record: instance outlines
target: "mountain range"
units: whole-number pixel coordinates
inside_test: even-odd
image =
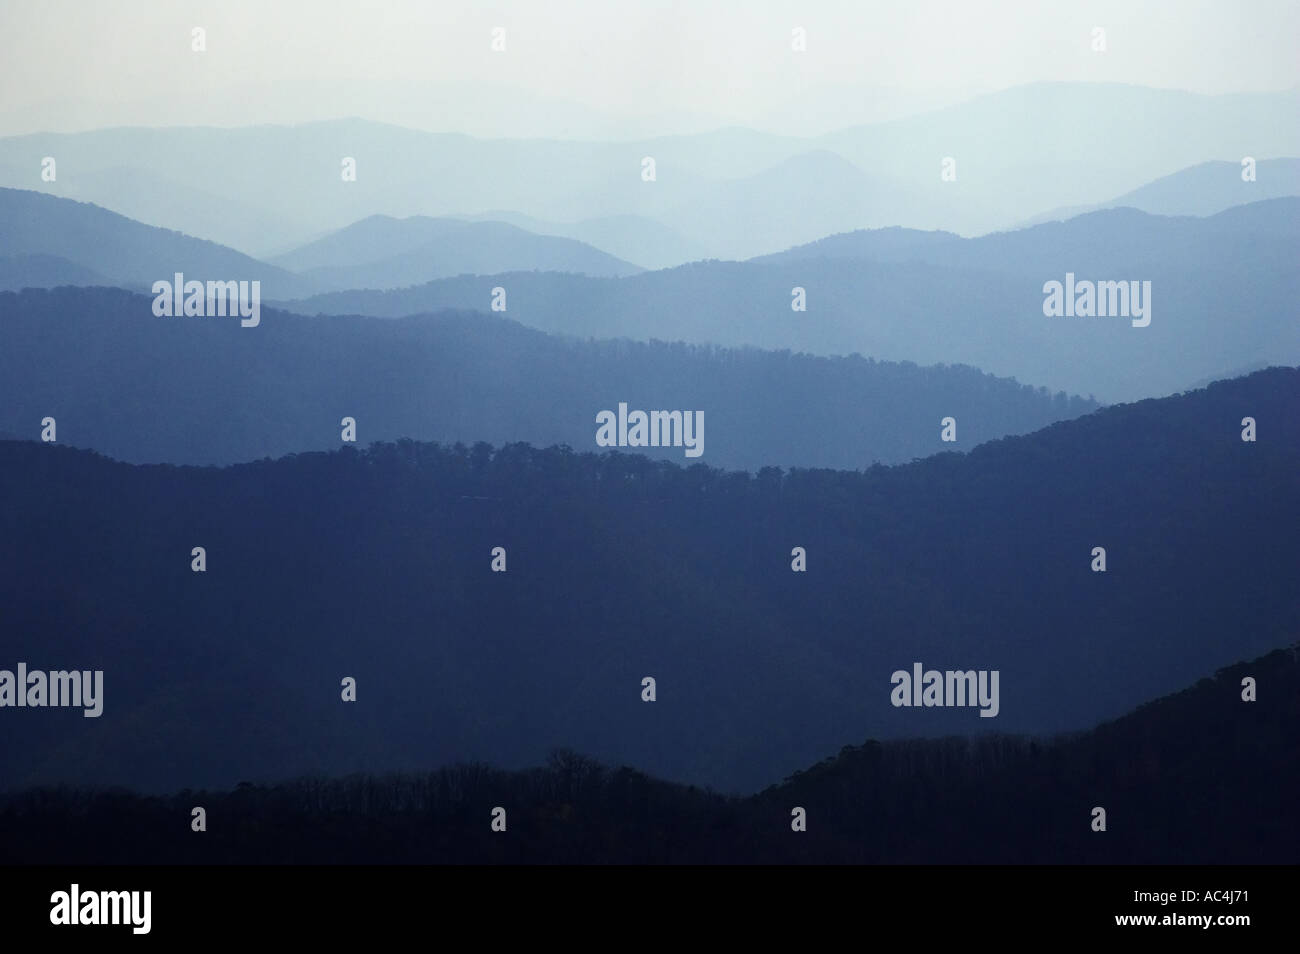
[[[555,863],[1158,864],[1290,864],[1300,849],[1300,831],[1293,809],[1300,722],[1300,645],[1236,664],[1087,732],[1052,738],[1000,737],[864,740],[745,799],[659,780],[625,765],[615,767],[560,747],[541,766],[509,772],[475,762],[404,774],[309,777],[157,797],[92,787],[39,788],[0,796],[0,835],[10,859],[21,864],[304,864]],[[484,837],[485,805],[500,805],[508,810],[510,838]],[[196,802],[221,821],[198,839],[175,820],[188,818]],[[1269,694],[1250,704],[1240,698],[1244,679],[1252,679]],[[1105,832],[1091,829],[1096,806],[1109,813]],[[805,812],[806,831],[789,830],[796,807]]]
[[[297,126],[117,128],[70,134],[41,133],[0,139],[0,183],[97,203],[143,222],[205,237],[261,256],[294,247],[370,216],[475,216],[496,208],[561,224],[632,215],[651,219],[715,257],[748,258],[850,229],[903,226],[973,235],[1019,224],[1050,209],[1106,202],[1157,179],[1212,159],[1235,164],[1244,156],[1266,159],[1300,156],[1300,131],[1284,120],[1300,109],[1300,90],[1216,96],[1104,83],[1045,83],[1016,87],[906,118],[862,125],[815,137],[778,136],[738,128],[628,142],[600,142],[558,139],[494,140],[425,132],[356,119],[305,123]],[[648,232],[643,256],[628,248],[604,250],[642,266],[682,264]],[[42,181],[42,160],[56,159],[57,179]],[[342,162],[356,160],[356,181],[343,180]],[[955,159],[955,179],[941,179],[943,159]],[[646,158],[655,160],[655,179],[643,179]],[[1086,132],[1077,128],[1080,116],[1089,117]]]
[[[304,246],[271,259],[272,264],[303,275],[325,287],[386,289],[414,285],[442,277],[513,270],[540,270],[613,277],[634,274],[643,270],[574,239],[536,234],[503,222],[476,222],[418,217],[396,219],[385,216],[373,216]]]
[[[460,276],[399,290],[337,292],[281,304],[299,313],[398,316],[443,308],[488,309],[496,287],[506,290],[506,316],[546,331],[581,336],[653,338],[833,354],[859,353],[885,359],[969,364],[995,374],[1114,402],[1168,394],[1250,363],[1300,364],[1300,327],[1294,319],[1300,276],[1292,264],[1300,258],[1300,198],[1281,198],[1235,207],[1207,218],[1154,216],[1131,209],[1104,210],[1069,220],[971,239],[899,229],[844,234],[749,262],[704,262],[612,280],[542,272]],[[1150,326],[1134,328],[1131,317],[1047,318],[1045,285],[1083,280],[1151,283]],[[803,288],[805,311],[792,310]]]
[[[1300,158],[1257,159],[1252,180],[1244,178],[1246,171],[1240,162],[1208,161],[1170,174],[1104,203],[1055,210],[1036,217],[1027,224],[1066,219],[1103,208],[1133,208],[1153,214],[1174,216],[1183,215],[1210,216],[1232,207],[1266,199],[1300,195]]]
[[[54,416],[61,441],[137,463],[228,464],[340,446],[344,416],[355,419],[361,442],[407,438],[455,443],[524,441],[596,450],[598,412],[620,410],[702,412],[705,426],[700,460],[711,465],[755,470],[768,465],[858,468],[877,462],[894,463],[1037,428],[1096,409],[1096,402],[992,377],[971,367],[937,366],[656,342],[585,340],[545,334],[492,314],[447,311],[395,320],[351,316],[311,318],[265,308],[255,329],[230,319],[155,318],[150,298],[111,288],[59,288],[0,294],[0,327],[7,345],[0,353],[0,427],[35,439],[45,416]],[[689,462],[680,446],[638,449],[653,456]],[[942,441],[942,419],[957,416],[956,442]]]
[[[755,792],[849,740],[1081,730],[1197,680],[1207,671],[1293,643],[1300,621],[1293,569],[1300,564],[1300,369],[1271,369],[1175,397],[1113,407],[971,450],[863,472],[767,468],[755,474],[558,447],[445,447],[408,441],[215,468],[127,465],[76,449],[30,441],[0,442],[0,536],[0,621],[9,660],[32,668],[103,670],[103,715],[13,708],[0,747],[8,788],[61,781],[162,791],[316,774],[409,770],[465,759],[520,769],[559,744],[674,781]],[[893,672],[924,669],[1000,672],[998,715],[986,719],[973,707],[899,707],[893,703]],[[340,700],[344,678],[356,679],[356,703]],[[1243,417],[1257,421],[1257,441],[1241,440]],[[646,676],[658,681],[655,702],[642,701]],[[193,572],[194,547],[205,548],[204,572]]]

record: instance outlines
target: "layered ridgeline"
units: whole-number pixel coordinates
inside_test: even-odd
[[[22,190],[0,188],[0,288],[46,287],[61,284],[113,284],[147,291],[158,280],[172,281],[176,272],[207,280],[261,282],[261,294],[310,294],[325,286],[216,243],[135,221],[93,204]]]
[[[862,468],[873,462],[899,462],[1041,427],[1095,409],[1094,402],[991,377],[970,367],[940,367],[659,343],[580,341],[547,335],[489,314],[445,313],[395,321],[357,317],[310,318],[262,309],[256,328],[234,318],[155,318],[151,298],[115,289],[64,288],[0,295],[0,428],[36,440],[46,417],[55,418],[57,440],[132,462],[231,463],[341,446],[346,416],[354,419],[359,443],[407,438],[448,442],[567,444],[579,450],[598,450],[599,413],[679,412],[683,433],[673,447],[632,447],[632,441],[651,438],[625,427],[628,447],[673,460],[755,470],[766,465]],[[703,414],[702,442],[687,449],[685,425],[698,419]],[[943,418],[955,419],[955,442],[943,442]],[[619,439],[617,420],[606,438]]]
[[[536,235],[504,223],[372,217],[279,258],[293,273],[218,245],[133,222],[97,207],[31,192],[0,189],[0,287],[113,284],[144,291],[158,281],[257,282],[261,300],[294,299],[283,306],[298,312],[398,316],[446,309],[493,310],[541,330],[579,336],[622,337],[794,350],[826,355],[860,353],[893,361],[956,362],[1061,391],[1121,401],[1163,395],[1246,368],[1300,362],[1300,326],[1292,318],[1300,293],[1300,198],[1281,198],[1234,207],[1209,218],[1158,217],[1122,208],[978,239],[896,228],[836,234],[746,263],[709,261],[648,274],[573,239]],[[308,291],[351,285],[368,288],[299,297]],[[385,287],[452,275],[394,290]],[[1059,301],[1044,292],[1059,286]]]
[[[1057,209],[1035,217],[1032,222],[1061,220],[1098,209],[1128,207],[1159,215],[1212,215],[1232,207],[1266,199],[1300,195],[1300,157],[1235,161],[1208,161],[1170,174],[1108,201],[1096,205]]]
[[[898,225],[976,234],[1021,223],[1048,209],[1103,202],[1206,160],[1300,156],[1300,130],[1291,120],[1300,108],[1298,91],[1215,96],[1114,84],[1044,83],[1007,89],[935,111],[811,137],[778,136],[734,127],[698,134],[619,142],[545,139],[490,139],[426,132],[359,120],[227,128],[111,128],[71,134],[42,133],[0,139],[0,184],[93,201],[139,220],[199,235],[260,255],[282,251],[372,215],[472,216],[495,208],[562,224],[633,215],[668,228],[667,243],[644,231],[644,255],[630,245],[604,250],[644,267],[703,246],[707,255],[744,259],[840,231]],[[56,181],[42,181],[41,157],[58,158]],[[647,180],[646,158],[654,160],[654,178]],[[1116,162],[1115,143],[1123,143],[1123,162]],[[945,159],[953,160],[947,180],[942,177]]]
[[[642,270],[575,239],[533,233],[510,223],[491,221],[471,221],[413,216],[405,218],[375,215],[271,260],[274,264],[298,273],[324,287],[339,289],[364,288],[382,289],[409,286],[442,277],[516,270],[558,271],[597,276],[625,276]]]
[[[1056,223],[974,239],[897,229],[839,235],[750,262],[705,262],[619,279],[523,273],[451,278],[396,291],[351,291],[315,296],[285,306],[300,313],[402,315],[442,308],[505,308],[505,315],[542,330],[578,335],[621,336],[802,350],[820,354],[862,353],[885,359],[969,364],[993,373],[1110,401],[1165,395],[1254,363],[1300,363],[1300,325],[1294,318],[1300,294],[1300,198],[1282,198],[1236,207],[1208,218],[1151,216],[1128,208],[1103,211]],[[1043,289],[1056,282],[1064,299],[1054,307]]]
[[[74,709],[6,708],[0,751],[7,787],[62,780],[163,790],[282,778],[304,772],[393,771],[479,758],[508,769],[535,763],[558,744],[669,779],[754,791],[854,739],[1083,729],[1232,662],[1295,642],[1300,616],[1294,573],[1300,562],[1300,369],[1272,369],[1173,398],[1109,408],[1032,434],[866,473],[764,470],[753,476],[614,453],[598,455],[523,446],[454,448],[407,442],[214,469],[127,465],[55,444],[0,442],[0,623],[9,669],[103,671],[98,718]],[[970,672],[969,695],[945,673]]]
[[[545,766],[514,773],[470,763],[417,774],[305,779],[159,797],[93,789],[33,790],[0,795],[0,831],[9,861],[23,864],[174,863],[741,863],[1028,863],[1291,864],[1300,850],[1294,795],[1300,780],[1300,645],[1224,669],[1192,686],[1081,735],[1046,740],[1002,735],[928,740],[866,741],[743,800],[657,780],[629,767],[608,766],[564,748],[552,752]],[[490,832],[488,806],[504,808],[508,839]],[[194,805],[203,805],[210,822],[201,838],[190,830]],[[795,808],[804,810],[805,831],[793,833]],[[1096,807],[1105,810],[1106,831],[1094,831]],[[1245,702],[1243,680],[1253,681],[1257,700]]]
[[[264,297],[290,297],[341,288],[387,288],[415,284],[446,276],[507,270],[557,270],[597,276],[619,276],[637,273],[638,268],[574,239],[534,234],[512,224],[412,217],[401,220],[377,215],[278,257],[272,265],[221,245],[139,222],[92,204],[27,190],[0,189],[0,290],[69,285],[112,285],[147,290],[158,280],[172,281],[176,271],[201,280],[258,281]]]

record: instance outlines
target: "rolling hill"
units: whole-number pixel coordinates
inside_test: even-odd
[[[304,275],[324,287],[385,289],[419,284],[438,278],[466,274],[488,274],[516,270],[556,271],[612,277],[634,274],[642,270],[581,242],[562,237],[537,235],[503,222],[475,222],[417,217],[398,219],[386,216],[373,216],[302,247],[271,259],[273,264]]]
[[[48,782],[127,784],[150,792],[356,771],[406,771],[466,759],[520,769],[559,744],[668,779],[733,791],[760,790],[850,740],[1082,730],[1189,684],[1216,668],[1293,643],[1300,624],[1294,569],[1300,562],[1300,369],[1272,369],[1175,397],[1119,406],[971,450],[863,472],[768,469],[753,475],[626,456],[518,446],[442,447],[408,441],[268,460],[223,469],[128,465],[55,444],[0,442],[0,621],[9,662],[104,671],[103,715],[32,708],[8,710],[0,751],[10,789]],[[998,716],[983,719],[973,707],[895,707],[890,673],[923,667],[1000,672]],[[1258,441],[1240,440],[1243,417],[1258,421]],[[356,704],[340,701],[343,678],[357,680]],[[644,677],[658,681],[655,703],[641,701]],[[195,546],[206,548],[205,573],[191,571]],[[806,572],[792,572],[793,547],[804,547]],[[491,570],[497,546],[508,556],[506,573]],[[1106,572],[1095,572],[1096,547],[1106,548]],[[1088,807],[1108,796],[1088,789]]]
[[[755,470],[768,464],[859,468],[875,462],[893,463],[1036,428],[1095,409],[1096,403],[992,377],[969,367],[918,367],[912,364],[630,341],[578,341],[544,334],[490,314],[444,313],[395,321],[360,317],[310,318],[264,309],[256,329],[225,319],[155,319],[149,298],[113,289],[66,289],[0,296],[0,328],[7,345],[0,353],[0,427],[35,438],[45,415],[57,418],[60,440],[134,462],[229,464],[294,452],[338,448],[343,416],[355,417],[361,439],[560,443],[595,450],[597,412],[627,403],[630,409],[702,410],[707,426],[701,460],[712,465]],[[951,414],[960,418],[956,444],[941,441],[941,420]],[[685,450],[676,447],[645,451],[680,462]]]
[[[23,254],[0,257],[0,291],[17,291],[26,288],[51,288],[63,285],[95,286],[114,284],[111,280],[88,268],[77,264],[58,255],[39,254]]]
[[[650,218],[711,255],[751,257],[839,231],[890,225],[978,234],[1023,222],[1044,210],[1104,202],[1195,164],[1249,154],[1261,157],[1300,156],[1300,133],[1290,120],[1300,109],[1300,91],[1215,96],[1105,83],[1043,83],[1016,87],[925,113],[803,139],[728,127],[705,133],[627,141],[481,139],[354,120],[236,128],[114,128],[74,134],[41,133],[0,139],[0,184],[89,200],[134,218],[205,237],[261,255],[299,244],[372,215],[475,216],[494,209],[561,223],[630,215]],[[683,263],[676,240],[656,248],[648,231],[646,255],[593,243],[612,254],[646,266]],[[59,179],[40,183],[40,159],[58,157]],[[342,182],[339,165],[345,156],[357,160],[357,181]],[[957,179],[942,182],[939,165],[946,156],[956,160]],[[655,158],[658,175],[653,183],[641,180],[642,159]],[[798,235],[782,231],[782,221],[793,214]],[[808,175],[825,173],[827,189]]]
[[[756,262],[705,262],[618,279],[523,273],[454,278],[388,292],[338,292],[283,304],[295,312],[397,316],[446,308],[489,308],[494,286],[507,290],[506,316],[543,331],[580,336],[651,338],[833,354],[862,353],[878,359],[960,363],[1060,390],[1116,401],[1174,393],[1202,379],[1255,363],[1300,364],[1300,325],[1295,320],[1295,302],[1300,299],[1300,234],[1300,198],[1283,198],[1237,207],[1207,218],[1151,216],[1131,209],[1106,210],[1067,221],[973,239],[903,230],[838,236]],[[1065,281],[1068,273],[1087,281],[1151,282],[1150,326],[1135,328],[1128,317],[1065,318],[1044,316],[1045,283]],[[796,287],[805,290],[806,312],[791,311]]]
[[[1026,224],[1063,220],[1087,212],[1108,208],[1133,208],[1153,214],[1169,216],[1213,215],[1232,207],[1273,198],[1300,196],[1300,159],[1295,158],[1257,159],[1255,181],[1242,180],[1243,167],[1240,162],[1218,161],[1204,162],[1163,177],[1111,200],[1087,206],[1057,209],[1035,217]]]
[[[176,271],[202,281],[261,281],[264,297],[312,293],[320,285],[216,243],[137,222],[95,205],[31,191],[0,188],[0,257],[9,260],[12,277],[7,286],[22,287],[52,280],[64,285],[70,278],[89,284],[109,283],[147,291],[157,279],[171,281]],[[51,272],[49,264],[53,257],[66,262]],[[20,267],[33,269],[30,277],[19,272]]]
[[[0,834],[11,861],[21,864],[336,864],[343,858],[362,864],[497,863],[750,864],[1291,864],[1300,848],[1300,834],[1292,804],[1300,742],[1300,646],[1229,667],[1085,733],[1048,739],[1007,736],[881,741],[869,739],[744,799],[658,780],[627,766],[613,767],[562,748],[551,753],[545,766],[509,772],[478,764],[452,765],[436,771],[329,779],[311,777],[221,791],[184,792],[157,798],[123,791],[38,789],[0,796]],[[199,839],[175,823],[198,802],[223,821]],[[483,805],[508,805],[510,839],[483,838]],[[1267,687],[1268,697],[1247,705],[1239,698],[1243,678]],[[1100,800],[1109,813],[1106,832],[1091,831],[1091,809]],[[805,808],[807,831],[789,831],[792,805]]]

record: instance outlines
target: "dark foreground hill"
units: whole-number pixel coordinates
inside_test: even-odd
[[[884,742],[869,739],[748,799],[728,798],[707,790],[665,783],[626,766],[615,768],[566,750],[553,751],[546,767],[510,772],[465,763],[426,774],[301,779],[269,786],[243,784],[232,791],[186,791],[167,797],[80,788],[33,790],[0,797],[0,842],[6,862],[22,864],[176,863],[974,863],[1293,864],[1300,856],[1300,825],[1293,800],[1300,785],[1300,645],[1224,669],[1194,686],[1078,736],[1049,739],[1001,736]],[[206,809],[206,832],[190,830],[195,806]],[[1258,701],[1242,701],[1242,680],[1254,679]],[[492,810],[505,809],[506,831],[491,831]],[[796,808],[805,811],[806,831],[791,828]],[[1094,809],[1105,809],[1105,831],[1094,831]]]
[[[66,709],[3,709],[0,758],[7,788],[54,781],[119,784],[159,791],[322,773],[402,770],[472,758],[511,768],[532,764],[558,744],[670,779],[752,792],[852,738],[1079,730],[1196,679],[1205,671],[1290,643],[1299,629],[1300,369],[1273,369],[1176,397],[1111,408],[1031,434],[896,467],[857,472],[764,469],[756,475],[558,448],[386,444],[216,469],[132,466],[56,445],[0,442],[0,668],[104,670],[104,714],[94,719]],[[1000,672],[998,715],[983,718],[975,707],[894,707],[891,674],[919,663],[927,669]],[[1241,420],[1256,419],[1258,441],[1241,441]],[[206,548],[206,572],[192,572],[193,547]],[[641,701],[644,678],[657,679],[657,701]],[[340,685],[357,680],[357,702],[342,702]],[[495,547],[505,550],[506,572],[492,572]],[[793,572],[794,548],[804,548],[806,572]],[[1103,546],[1107,571],[1091,570]]]
[[[630,410],[703,411],[705,428],[702,463],[754,470],[766,465],[859,468],[874,462],[894,463],[1037,428],[1096,409],[1095,402],[992,377],[970,367],[923,367],[854,357],[840,359],[676,344],[573,340],[544,334],[489,314],[445,313],[392,321],[352,317],[306,318],[265,309],[256,328],[228,318],[156,318],[149,298],[114,289],[64,288],[0,295],[0,428],[35,439],[46,416],[55,417],[60,441],[133,462],[226,464],[340,446],[343,416],[355,418],[359,442],[405,439],[570,446],[596,451],[597,414],[626,402]],[[941,419],[957,418],[956,444],[941,442]],[[647,453],[687,462],[682,446]]]

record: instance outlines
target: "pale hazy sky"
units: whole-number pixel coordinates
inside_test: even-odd
[[[1018,84],[1041,81],[1108,81],[1218,94],[1300,87],[1300,4],[1291,0],[999,0],[890,0],[820,0],[813,2],[683,0],[584,0],[345,2],[334,0],[36,0],[0,5],[0,135],[106,126],[291,122],[355,115],[429,129],[485,135],[624,137],[679,133],[735,123],[798,136],[904,114]],[[791,52],[791,29],[807,30],[807,53]],[[191,50],[191,29],[207,29],[207,52]],[[1107,52],[1091,51],[1092,29],[1106,29]],[[506,52],[491,51],[493,27],[506,29]]]

